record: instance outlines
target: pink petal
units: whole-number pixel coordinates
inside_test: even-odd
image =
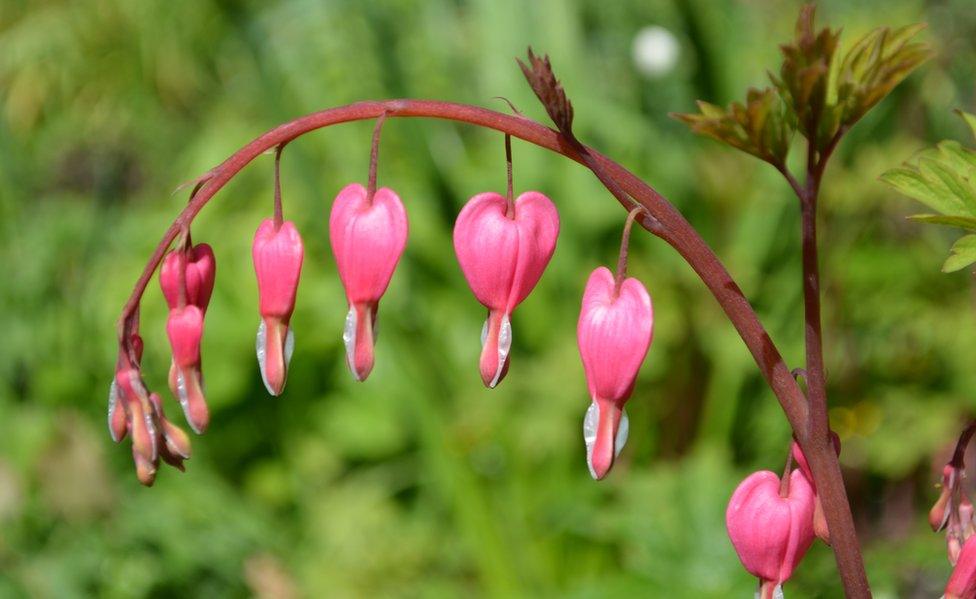
[[[350,184],[340,191],[333,204],[330,217],[330,240],[340,276],[350,305],[361,303],[375,303],[379,301],[386,289],[405,247],[408,231],[407,217],[400,198],[390,189],[383,188],[376,190],[371,204],[366,203],[366,189],[360,184]]]
[[[629,278],[624,281],[618,296],[614,298],[614,277],[606,267],[600,267],[593,271],[586,285],[578,325],[578,344],[591,397],[595,399],[626,400],[631,392],[640,367],[647,353],[653,335],[653,312],[650,297],[642,284],[635,279]]]

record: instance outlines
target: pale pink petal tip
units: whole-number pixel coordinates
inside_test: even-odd
[[[614,404],[606,402],[598,403],[594,401],[590,405],[586,412],[583,423],[583,434],[586,451],[587,465],[591,475],[596,480],[602,480],[609,472],[614,462],[625,445],[629,434],[629,420],[625,411]],[[604,410],[599,407],[602,403]]]
[[[274,318],[268,318],[261,321],[258,328],[256,338],[256,354],[262,378],[268,392],[273,396],[278,396],[283,392],[287,377],[288,368],[294,349],[294,334],[291,328]]]
[[[374,366],[374,352],[376,313],[374,309],[369,306],[358,304],[350,307],[346,318],[343,333],[343,340],[345,347],[348,367],[356,380],[360,382],[365,381]]]

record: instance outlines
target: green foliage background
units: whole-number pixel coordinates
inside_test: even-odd
[[[564,227],[554,259],[537,289],[514,315],[514,360],[507,380],[495,391],[483,390],[476,367],[483,310],[470,295],[455,263],[450,238],[454,216],[470,194],[505,186],[501,135],[450,123],[397,119],[385,126],[379,182],[400,192],[412,221],[408,249],[383,304],[377,367],[366,384],[355,384],[344,366],[340,335],[346,308],[326,239],[330,199],[345,183],[365,180],[371,123],[346,124],[290,143],[282,161],[286,212],[304,232],[306,261],[296,315],[297,348],[285,395],[267,398],[255,363],[256,293],[249,251],[253,230],[271,210],[271,157],[258,159],[201,214],[193,235],[215,245],[219,276],[207,323],[204,354],[213,425],[195,444],[186,474],[164,469],[152,490],[137,485],[127,446],[113,446],[105,428],[105,401],[115,358],[114,320],[145,260],[186,197],[174,187],[211,167],[259,133],[294,116],[362,99],[420,96],[503,108],[501,94],[535,119],[545,117],[513,61],[529,44],[549,54],[576,108],[578,135],[646,178],[679,207],[725,260],[793,367],[803,365],[797,201],[770,166],[690,133],[666,113],[691,111],[697,98],[725,105],[777,68],[777,43],[789,40],[799,3],[767,0],[577,0],[216,1],[128,0],[52,1],[0,0],[0,597],[46,597],[402,597],[705,597],[750,596],[755,583],[740,567],[724,532],[724,502],[748,470],[781,468],[789,438],[787,424],[738,337],[692,271],[659,239],[635,235],[631,271],[648,285],[656,306],[656,338],[629,406],[631,439],[610,479],[597,485],[586,472],[580,427],[588,399],[575,345],[575,325],[583,283],[594,266],[613,263],[624,214],[585,168],[516,141],[515,187],[545,191],[559,205]],[[844,441],[843,462],[877,597],[937,597],[949,570],[941,538],[927,531],[923,514],[934,497],[934,469],[974,403],[976,342],[973,279],[966,271],[944,276],[938,269],[956,233],[904,220],[919,207],[878,181],[879,174],[941,138],[970,139],[951,108],[974,109],[976,14],[966,0],[821,2],[820,20],[844,29],[843,47],[876,26],[926,21],[938,55],[884,101],[843,142],[824,183],[822,228],[826,346],[833,425]],[[676,34],[682,51],[676,69],[654,80],[640,75],[630,56],[635,33],[654,23]],[[162,297],[154,280],[143,310],[147,383],[163,390],[168,362]],[[786,590],[791,598],[841,595],[829,549],[816,545]]]

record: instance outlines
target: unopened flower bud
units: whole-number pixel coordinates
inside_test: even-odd
[[[189,437],[185,432],[166,418],[163,409],[162,401],[159,395],[151,392],[149,397],[155,413],[158,424],[157,431],[157,444],[160,456],[165,462],[177,468],[181,471],[184,471],[183,461],[190,458],[191,452],[191,446]]]
[[[172,350],[173,360],[170,371],[169,382],[171,390],[178,399],[188,422],[193,430],[199,434],[205,431],[209,423],[209,410],[205,400],[200,352],[203,329],[203,314],[201,309],[194,305],[188,305],[182,308],[172,309],[167,320],[167,332]]]
[[[265,219],[257,229],[252,247],[252,254],[258,285],[261,320],[258,331],[256,344],[257,356],[263,380],[270,394],[278,396],[284,388],[294,343],[293,334],[289,326],[292,313],[294,309],[304,252],[301,238],[293,223],[287,220],[277,229],[272,219]]]
[[[115,381],[117,400],[125,402],[125,411],[127,418],[127,427],[131,435],[133,456],[139,480],[149,487],[154,481],[158,456],[157,435],[153,408],[138,369],[125,367],[117,371]]]
[[[587,462],[592,476],[598,480],[605,477],[626,440],[628,428],[624,405],[631,395],[637,374],[651,343],[653,328],[653,312],[650,297],[646,289],[637,279],[627,277],[617,291],[613,274],[606,268],[601,266],[592,272],[586,285],[577,330],[578,343],[592,403],[584,420],[584,439],[587,450]]]
[[[741,562],[747,571],[760,579],[763,595],[771,597],[774,589],[789,579],[814,540],[813,526],[814,496],[813,488],[801,471],[795,470],[790,473],[788,495],[781,496],[781,482],[779,477],[771,471],[758,471],[749,476],[737,487],[728,504],[726,519],[728,534]]]
[[[364,186],[354,183],[343,188],[336,197],[332,206],[329,221],[331,246],[349,306],[343,333],[348,365],[357,381],[366,380],[374,365],[375,327],[379,302],[386,290],[405,247],[408,233],[408,221],[402,202],[396,193],[388,188],[377,189],[370,200]]]
[[[201,243],[184,252],[182,248],[169,252],[163,261],[160,272],[160,284],[169,308],[174,309],[180,307],[180,287],[181,277],[185,284],[185,303],[197,306],[204,314],[209,304],[215,281],[215,259],[212,248],[207,244]]]
[[[482,334],[482,352],[478,364],[483,383],[491,389],[504,378],[507,371],[512,340],[511,314],[535,287],[554,253],[560,225],[557,210],[549,198],[539,192],[525,192],[518,196],[511,208],[505,196],[492,192],[477,194],[467,202],[457,218],[453,233],[454,247],[460,267],[476,299],[489,310]]]

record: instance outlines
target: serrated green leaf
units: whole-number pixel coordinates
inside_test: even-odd
[[[922,158],[919,162],[919,170],[922,176],[930,183],[948,192],[958,205],[958,209],[964,211],[943,211],[948,214],[967,214],[976,215],[976,192],[971,185],[956,172],[943,163],[932,159]]]
[[[937,144],[939,158],[951,168],[972,184],[976,179],[976,153],[968,149],[963,147],[960,143],[953,140],[945,140]]]
[[[976,262],[976,235],[968,235],[961,238],[955,242],[951,249],[951,254],[942,267],[943,272],[952,272],[960,270]]]
[[[961,201],[954,197],[945,187],[928,180],[921,172],[912,168],[900,167],[889,170],[881,176],[881,180],[889,184],[902,193],[925,204],[938,212],[948,215],[965,215]]]
[[[925,223],[960,227],[970,230],[976,231],[976,218],[963,216],[952,216],[929,214],[910,215],[908,218],[916,221]]]

